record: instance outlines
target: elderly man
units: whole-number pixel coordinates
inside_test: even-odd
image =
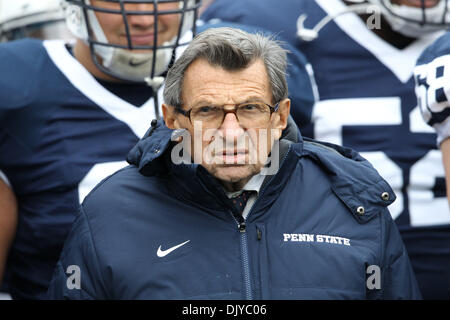
[[[146,135],[129,154],[128,160],[131,164],[103,181],[87,196],[63,250],[49,289],[49,298],[86,299],[373,299],[420,298],[420,294],[399,234],[386,207],[396,198],[390,187],[364,159],[349,149],[304,139],[289,116],[290,106],[285,78],[286,53],[275,40],[229,28],[206,30],[197,36],[169,71],[166,80],[163,109],[166,125],[154,121]]]

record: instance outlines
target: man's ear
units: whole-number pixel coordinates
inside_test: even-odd
[[[273,129],[277,129],[277,138],[278,140],[281,136],[282,132],[287,126],[288,119],[290,112],[290,99],[287,98],[280,101],[278,110],[276,113],[275,121],[273,125]]]
[[[178,129],[179,127],[175,114],[174,107],[168,105],[163,103],[162,106],[163,116],[166,126],[170,129]]]

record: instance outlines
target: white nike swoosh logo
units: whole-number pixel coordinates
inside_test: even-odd
[[[157,256],[160,257],[164,257],[173,251],[179,248],[189,242],[191,240],[188,240],[182,243],[172,247],[166,250],[162,250],[161,247],[160,245],[157,252]]]

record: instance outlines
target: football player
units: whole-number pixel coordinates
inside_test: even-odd
[[[19,216],[16,236],[10,251],[3,285],[13,298],[38,299],[44,297],[64,241],[76,214],[80,203],[93,187],[106,176],[124,166],[127,153],[145,133],[152,120],[161,116],[159,99],[165,74],[172,61],[192,38],[195,28],[195,21],[200,0],[138,0],[134,1],[116,0],[63,0],[67,26],[77,39],[73,45],[60,40],[23,39],[0,44],[0,168],[17,199]],[[2,197],[0,206],[2,210],[12,197]]]
[[[436,130],[437,136],[437,145],[441,148],[446,176],[447,196],[450,202],[450,105],[449,101],[450,93],[450,32],[448,32],[427,48],[418,60],[417,65],[414,71],[416,82],[416,94],[418,99],[418,103],[425,121]]]
[[[395,190],[398,198],[390,207],[391,214],[396,221],[411,259],[424,298],[450,298],[450,211],[447,201],[441,153],[436,147],[436,133],[423,122],[414,92],[414,80],[413,71],[416,61],[425,48],[440,36],[450,23],[450,5],[448,0],[290,0],[275,2],[268,0],[248,0],[236,2],[216,0],[205,11],[201,18],[206,21],[213,19],[246,23],[264,27],[276,32],[304,53],[313,68],[318,89],[320,101],[313,106],[310,130],[302,131],[317,139],[342,144],[357,150],[370,161]]]
[[[29,37],[43,39],[57,39],[62,38],[69,39],[72,37],[66,27],[64,16],[59,0],[43,0],[38,2],[30,0],[18,0],[14,1],[4,0],[0,0],[0,42],[4,42]],[[5,266],[9,248],[14,237],[17,224],[17,201],[4,174],[0,170],[0,225],[2,228],[0,235],[0,284],[1,286]],[[0,292],[0,300],[10,298],[10,296]]]

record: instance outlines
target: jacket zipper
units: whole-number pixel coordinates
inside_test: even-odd
[[[253,296],[251,283],[250,270],[249,261],[248,246],[248,242],[246,230],[246,226],[245,221],[242,216],[237,217],[230,211],[233,218],[237,224],[240,235],[240,245],[242,260],[242,264],[244,275],[245,298],[248,300],[253,300]]]

